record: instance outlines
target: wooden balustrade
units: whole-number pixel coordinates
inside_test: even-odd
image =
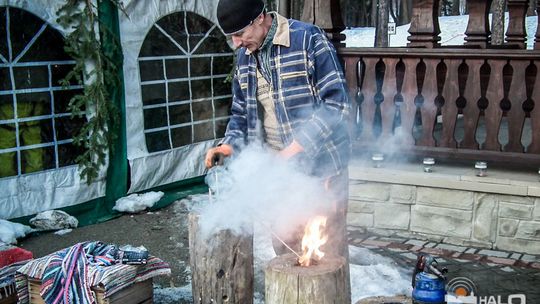
[[[356,146],[366,150],[376,150],[389,153],[395,148],[401,153],[412,153],[446,158],[473,159],[540,165],[540,56],[534,52],[523,50],[455,49],[369,48],[339,48],[339,54],[344,59],[346,76],[351,97],[355,100],[353,115],[356,119],[351,124]]]

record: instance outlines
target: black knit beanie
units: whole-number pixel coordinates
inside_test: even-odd
[[[263,12],[265,4],[263,0],[219,0],[217,8],[217,18],[220,26],[224,33],[227,35],[233,34],[243,29],[258,17]]]

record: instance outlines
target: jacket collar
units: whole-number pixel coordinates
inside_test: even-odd
[[[273,39],[272,42],[275,45],[280,45],[286,47],[290,47],[290,32],[288,20],[283,16],[282,16],[276,12],[270,12],[267,14],[272,14],[276,19],[277,17],[277,29]],[[245,54],[249,56],[252,52],[247,49],[246,49]]]

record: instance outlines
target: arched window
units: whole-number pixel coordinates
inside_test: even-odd
[[[81,86],[72,85],[64,89],[59,83],[72,68],[75,62],[63,51],[64,39],[60,33],[38,17],[24,10],[8,6],[0,8],[0,177],[15,176],[74,164],[74,160],[81,150],[72,144],[72,137],[84,122],[84,119],[72,119],[67,107],[71,98],[82,90]]]
[[[146,36],[139,55],[139,64],[146,144],[149,152],[162,151],[211,139],[223,137],[229,115],[231,96],[230,83],[225,80],[231,71],[233,62],[233,54],[224,36],[217,26],[208,20],[194,13],[188,12],[178,12],[163,17],[154,25]]]

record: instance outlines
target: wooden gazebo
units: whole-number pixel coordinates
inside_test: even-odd
[[[345,70],[351,97],[357,114],[352,124],[353,133],[356,139],[355,144],[361,151],[382,150],[388,142],[399,144],[400,153],[408,153],[458,159],[482,159],[490,161],[531,165],[540,164],[540,76],[540,31],[536,31],[533,50],[526,50],[526,36],[525,21],[528,5],[528,0],[508,0],[509,21],[504,44],[495,46],[491,45],[491,35],[488,19],[491,4],[490,0],[467,0],[469,19],[465,34],[465,44],[457,46],[441,46],[438,17],[439,0],[418,0],[414,4],[407,48],[347,48],[338,44],[338,51],[345,63]],[[302,19],[315,23],[327,31],[333,41],[338,43],[344,38],[339,34],[344,28],[340,13],[339,0],[306,1]]]

